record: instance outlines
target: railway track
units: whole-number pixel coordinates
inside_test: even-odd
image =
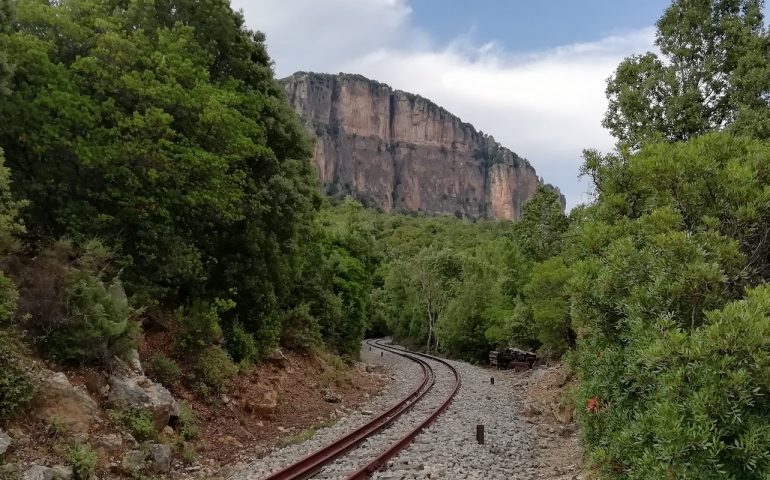
[[[454,367],[442,359],[428,355],[398,349],[379,341],[366,341],[370,348],[377,348],[389,354],[402,356],[418,364],[422,373],[421,381],[400,401],[365,424],[331,443],[288,466],[267,476],[264,480],[302,480],[310,478],[350,480],[361,480],[384,468],[390,460],[405,448],[447,408],[460,387],[460,375]],[[438,377],[433,366],[438,366],[449,373]]]

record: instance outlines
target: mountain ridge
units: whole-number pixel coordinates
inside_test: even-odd
[[[298,72],[281,80],[290,103],[316,138],[313,162],[325,193],[334,196],[352,195],[368,205],[387,211],[414,211],[432,214],[451,214],[465,218],[493,218],[515,220],[520,217],[523,206],[543,182],[529,161],[503,146],[492,137],[425,97],[398,89],[358,74],[331,74],[308,72]]]

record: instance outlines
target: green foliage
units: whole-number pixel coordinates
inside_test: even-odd
[[[176,362],[161,352],[152,355],[147,365],[150,376],[155,380],[166,386],[171,386],[177,383],[181,378],[181,372]]]
[[[219,393],[225,391],[233,378],[238,372],[238,368],[233,362],[231,358],[224,349],[218,346],[208,346],[200,354],[195,364],[196,378],[204,388],[206,392],[213,393]]]
[[[257,344],[252,334],[246,331],[239,322],[234,323],[231,331],[227,338],[227,349],[234,360],[244,366],[252,363],[258,359],[260,354]]]
[[[197,422],[197,418],[194,411],[186,403],[182,402],[180,404],[179,423],[177,429],[179,433],[184,440],[193,440],[199,437],[199,432]]]
[[[597,184],[597,203],[580,211],[567,257],[574,260],[573,276],[569,281],[572,320],[579,336],[579,348],[572,360],[580,379],[579,400],[584,409],[580,416],[585,442],[593,465],[607,478],[765,478],[770,470],[766,457],[768,424],[763,380],[767,351],[768,287],[750,288],[767,282],[769,275],[766,241],[770,215],[768,165],[770,147],[765,142],[712,133],[680,144],[646,145],[638,154],[588,155],[585,167]]]
[[[29,366],[25,362],[21,352],[18,347],[18,339],[0,329],[0,363],[3,367],[0,371],[0,421],[6,420],[28,402],[32,398],[35,386],[29,370]]]
[[[75,239],[99,238],[115,251],[114,268],[120,271],[129,297],[172,306],[184,305],[195,309],[199,320],[211,319],[206,306],[218,298],[233,299],[235,306],[219,313],[222,328],[227,332],[237,320],[264,352],[276,343],[283,311],[302,303],[292,295],[299,280],[319,199],[310,163],[310,142],[274,77],[262,34],[248,31],[241,16],[226,1],[159,1],[149,5],[111,0],[105,2],[21,0],[15,3],[15,21],[6,23],[9,2],[0,2],[0,49],[14,66],[12,75],[0,53],[0,83],[7,83],[9,92],[0,103],[0,118],[15,120],[3,124],[0,140],[13,179],[16,197],[32,200],[22,213],[33,251],[65,235]],[[207,345],[212,343],[210,332],[201,332]],[[97,288],[89,283],[78,294]]]
[[[770,59],[767,55],[770,38],[763,22],[763,0],[703,0],[697,1],[675,0],[658,22],[656,43],[664,59],[653,53],[629,57],[620,64],[607,86],[609,105],[603,124],[624,145],[637,149],[647,142],[663,139],[672,141],[686,140],[698,135],[730,126],[735,131],[767,138],[770,133],[770,109],[765,98],[770,91]]]
[[[109,284],[88,272],[76,272],[64,292],[63,299],[66,310],[66,319],[61,323],[43,339],[43,345],[48,355],[61,362],[90,362],[106,360],[111,355],[122,355],[135,346],[139,327],[137,322],[130,317],[132,313],[119,280],[115,279]]]
[[[194,300],[188,308],[178,310],[178,315],[182,328],[182,332],[179,340],[181,349],[185,351],[192,348],[201,348],[220,343],[223,338],[222,329],[220,323],[219,310],[216,305],[210,303],[202,300]]]
[[[154,440],[157,434],[155,423],[153,419],[152,413],[148,410],[141,408],[129,408],[125,409],[108,411],[108,415],[111,420],[124,426],[138,441]]]
[[[95,470],[98,458],[97,455],[88,444],[77,444],[70,448],[67,455],[68,460],[72,467],[75,480],[88,480]]]
[[[524,288],[524,299],[531,310],[533,329],[544,353],[559,357],[570,346],[574,344],[573,332],[571,328],[569,294],[567,287],[573,273],[561,257],[555,257],[537,264],[533,268],[530,280]]]

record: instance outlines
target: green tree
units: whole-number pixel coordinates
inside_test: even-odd
[[[33,202],[23,213],[29,239],[36,247],[67,234],[76,239],[99,237],[116,251],[128,292],[141,302],[159,301],[173,304],[230,299],[237,303],[222,319],[226,327],[237,322],[256,337],[263,351],[275,343],[280,332],[281,310],[291,303],[292,289],[301,274],[299,266],[319,199],[309,161],[310,143],[273,76],[262,35],[245,29],[242,17],[225,1],[169,2],[67,0],[53,3],[25,0],[17,2],[15,32],[0,33],[0,48],[10,52],[15,71],[9,82],[11,94],[0,101],[0,117],[15,119],[0,126],[0,144],[5,150],[17,195]]]
[[[521,219],[515,226],[515,235],[518,242],[527,257],[534,261],[542,261],[558,253],[562,240],[561,236],[566,230],[569,224],[568,219],[564,213],[559,194],[550,187],[541,185],[533,196],[524,206]]]
[[[766,101],[770,88],[770,39],[763,22],[763,0],[675,0],[657,23],[656,43],[663,57],[650,53],[629,57],[620,64],[607,86],[609,105],[603,124],[624,145],[637,150],[644,142],[662,139],[673,141],[685,140],[706,132],[730,127],[737,131],[767,138],[770,133],[770,109]]]

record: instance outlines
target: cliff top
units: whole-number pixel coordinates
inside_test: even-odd
[[[456,115],[432,101],[420,95],[393,88],[389,85],[366,77],[362,75],[341,72],[337,74],[321,73],[316,72],[298,71],[288,77],[278,80],[282,83],[287,83],[297,78],[302,76],[321,81],[357,81],[367,83],[373,87],[386,89],[394,94],[406,96],[411,102],[424,102],[430,108],[436,109],[442,114],[455,119],[465,128],[477,133],[483,138],[491,143],[489,150],[490,152],[507,151],[512,154],[513,162],[516,166],[521,166],[534,170],[531,164],[526,158],[522,157],[505,147],[495,140],[493,136],[476,129],[472,124],[463,121]],[[493,163],[499,163],[503,162],[503,155],[488,159]]]

